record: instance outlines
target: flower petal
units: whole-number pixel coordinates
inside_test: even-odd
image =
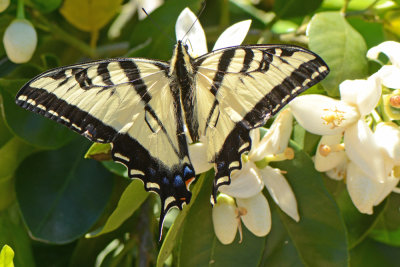
[[[216,50],[221,48],[239,45],[242,43],[245,38],[247,34],[251,24],[251,20],[246,20],[234,24],[228,28],[220,35],[215,44],[213,49],[211,50]]]
[[[297,206],[297,202],[294,194],[289,184],[286,179],[281,173],[280,169],[274,169],[268,165],[266,168],[260,170],[261,175],[265,185],[273,199],[284,212],[296,221],[298,222],[300,218],[298,212]]]
[[[249,162],[244,163],[242,169],[234,172],[231,176],[231,185],[224,185],[219,188],[219,191],[223,193],[234,197],[247,198],[254,196],[262,190],[264,185],[260,177],[258,168],[256,166],[252,161],[247,161]]]
[[[146,10],[147,14],[149,14],[163,4],[163,0],[141,0],[139,1],[130,1],[133,2],[139,2],[138,11],[138,16],[139,20],[142,20],[146,18],[148,16],[140,9],[142,8]]]
[[[35,30],[32,24],[28,20],[24,19],[16,19],[6,28],[3,38],[3,42],[6,53],[8,57],[12,62],[17,63],[24,63],[30,60],[36,48],[37,42],[37,35]]]
[[[191,162],[195,170],[196,174],[199,174],[205,172],[209,170],[213,167],[213,164],[209,163],[207,159],[207,146],[203,143],[199,142],[194,144],[189,145],[189,154]]]
[[[339,101],[322,95],[313,95],[306,95],[295,98],[289,105],[295,118],[303,128],[312,133],[320,135],[333,135],[342,133],[346,127],[356,122],[360,116],[356,108],[343,101]]]
[[[382,91],[381,86],[381,81],[375,74],[366,80],[347,80],[341,83],[339,87],[340,87],[341,100],[346,102],[350,104],[357,105],[359,111],[362,116],[369,114],[376,106],[380,99]]]
[[[377,76],[381,79],[383,85],[389,88],[398,89],[400,89],[400,78],[399,80],[400,74],[400,68],[392,65],[384,65],[377,73],[373,74]]]
[[[369,214],[373,214],[373,206],[375,202],[381,194],[385,186],[384,183],[380,183],[373,179],[372,179],[362,170],[355,164],[353,162],[349,162],[348,166],[347,177],[347,188],[352,201],[357,208],[361,213]]]
[[[175,28],[177,41],[181,40],[188,45],[189,52],[193,57],[197,57],[204,54],[208,52],[207,48],[206,37],[203,29],[199,21],[196,16],[189,8],[185,8],[180,14],[177,20]]]
[[[391,174],[391,175],[388,176],[384,184],[384,188],[383,188],[381,193],[376,199],[374,203],[374,206],[376,206],[380,204],[393,190],[397,185],[399,181],[399,178],[394,176],[393,170]]]
[[[346,154],[343,150],[339,151],[331,151],[326,155],[322,155],[321,152],[323,146],[327,146],[332,149],[340,144],[342,139],[342,134],[337,135],[322,136],[317,148],[314,161],[315,169],[320,172],[325,172],[334,168],[346,159]]]
[[[387,122],[383,123],[379,123],[376,127],[374,134],[375,139],[379,147],[384,150],[388,157],[389,157],[394,161],[396,165],[400,165],[400,127],[392,122]]]
[[[392,64],[400,68],[400,43],[392,41],[386,41],[368,50],[367,55],[368,58],[373,59],[377,59],[379,55],[381,52],[387,55],[389,58]]]
[[[239,209],[244,208],[247,212],[246,214],[241,216],[241,218],[246,227],[256,236],[264,236],[268,234],[271,228],[271,215],[269,205],[267,200],[261,192],[250,198],[238,198],[236,199]]]
[[[383,183],[386,177],[384,164],[383,155],[380,149],[376,143],[375,139],[371,130],[368,126],[363,120],[359,120],[356,124],[348,128],[345,132],[344,136],[344,140],[346,152],[350,160],[354,162],[357,166],[374,180],[378,183]]]
[[[249,154],[249,158],[253,161],[257,161],[262,160],[265,156],[274,154],[281,153],[287,148],[288,144],[292,131],[292,125],[293,117],[289,109],[284,109],[286,110],[281,111],[278,116],[272,124],[268,132],[257,146],[253,144],[253,148]]]
[[[336,180],[343,180],[346,176],[347,169],[348,159],[349,158],[345,157],[342,162],[332,169],[326,172],[326,175],[330,178]]]
[[[233,199],[231,197],[221,194],[217,197],[217,202],[214,206],[212,210],[212,219],[215,233],[217,237],[222,244],[228,244],[232,243],[235,238],[238,226],[237,209]]]

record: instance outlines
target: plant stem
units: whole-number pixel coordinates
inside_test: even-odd
[[[25,19],[24,6],[24,0],[18,0],[17,7],[17,16],[16,14],[17,19]]]

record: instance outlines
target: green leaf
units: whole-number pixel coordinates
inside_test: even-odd
[[[109,199],[113,186],[112,174],[104,170],[100,163],[92,160],[84,160],[83,156],[87,148],[87,142],[83,143],[80,139],[57,151],[41,152],[30,156],[21,163],[16,173],[16,188],[17,198],[24,219],[32,236],[36,239],[59,244],[71,242],[86,233],[101,215]]]
[[[10,80],[0,79],[0,92],[3,98],[3,111],[5,115],[6,122],[12,132],[30,144],[36,146],[43,148],[57,148],[71,141],[76,135],[69,129],[49,119],[29,111],[23,109],[15,104],[14,96],[18,89],[22,87],[27,80],[23,79]]]
[[[12,134],[9,130],[6,124],[4,119],[3,114],[0,113],[0,147],[1,147],[14,136]],[[0,94],[0,106],[2,105],[2,101],[1,96]]]
[[[19,138],[14,137],[8,141],[5,145],[0,148],[0,210],[7,208],[10,204],[14,202],[15,198],[15,194],[14,185],[15,182],[14,177],[14,173],[20,163],[23,159],[31,154],[37,150],[37,149],[23,142]]]
[[[172,0],[165,3],[151,14],[151,18],[147,18],[138,22],[132,32],[130,43],[132,47],[134,47],[142,44],[151,39],[152,43],[142,50],[140,55],[144,55],[149,58],[168,60],[172,57],[172,49],[176,42],[175,33],[175,24],[179,14],[185,7],[189,7],[195,13],[200,6],[201,0],[189,0],[185,1],[177,0]],[[162,25],[162,35],[160,32],[155,25]],[[139,55],[131,55],[135,57]]]
[[[37,9],[42,13],[47,13],[53,11],[58,8],[59,8],[60,4],[61,6],[62,0],[31,0],[35,7]]]
[[[128,175],[128,171],[126,166],[120,163],[112,161],[102,161],[103,166],[111,172],[117,175],[125,178],[130,179]]]
[[[322,3],[322,0],[305,0],[301,1],[291,0],[275,0],[273,10],[279,18],[289,18],[303,16],[310,14],[317,10]]]
[[[13,249],[9,246],[5,244],[0,252],[0,267],[14,267],[13,259],[14,257],[14,253]]]
[[[65,0],[61,9],[60,10],[61,14],[73,25],[77,28],[83,31],[90,32],[98,31],[103,27],[114,17],[121,7],[122,0],[116,0],[112,1],[104,0],[98,0],[94,1],[90,0]]]
[[[348,21],[363,37],[364,38],[368,48],[370,48],[379,44],[385,41],[385,35],[384,28],[382,24],[382,23],[368,21],[364,19],[357,17],[350,17],[349,16]]]
[[[369,215],[363,214],[359,212],[352,202],[345,185],[342,181],[335,181],[331,179],[326,177],[325,179],[325,183],[327,187],[331,192],[334,196],[339,207],[347,229],[347,236],[350,250],[364,239],[375,223],[383,209],[385,205],[382,204],[374,208],[374,215]]]
[[[178,234],[182,231],[182,227],[188,213],[192,208],[198,197],[200,197],[200,193],[206,190],[209,191],[205,188],[212,184],[212,180],[214,177],[214,173],[210,171],[202,174],[197,178],[197,180],[192,191],[192,197],[190,203],[186,206],[183,209],[179,214],[170,229],[169,229],[167,234],[160,249],[157,259],[157,267],[162,267],[164,263],[169,257],[173,249],[177,243]]]
[[[112,231],[116,229],[137,210],[147,198],[150,193],[146,192],[143,186],[143,182],[137,179],[134,179],[125,190],[121,197],[117,207],[110,216],[107,221],[103,228],[91,233],[89,233],[87,237],[95,237]]]
[[[379,242],[385,243],[385,244],[393,246],[400,246],[400,215],[399,211],[400,201],[400,196],[394,193],[389,196],[387,200],[387,204],[383,212],[379,218],[376,225],[369,234],[370,237]],[[375,209],[374,212],[375,215]]]
[[[20,217],[20,210],[18,209],[18,205],[15,204],[10,206],[5,210],[0,211],[0,248],[6,244],[13,248],[15,252],[14,262],[16,266],[25,267],[30,267],[35,266],[34,259],[31,246],[31,240],[28,235],[25,227]]]
[[[399,247],[388,246],[384,244],[374,241],[370,239],[366,239],[366,240],[350,251],[350,266],[374,267],[379,266],[398,266],[399,261],[400,249]]]
[[[264,238],[258,237],[254,235],[243,226],[243,240],[240,244],[238,234],[232,244],[224,245],[218,241],[214,231],[212,220],[212,207],[210,203],[211,188],[211,183],[207,182],[200,193],[191,210],[188,212],[183,229],[178,255],[179,266],[257,266],[258,262],[260,261],[265,244]]]
[[[330,74],[321,82],[325,89],[330,96],[338,96],[339,92],[338,87],[340,83],[347,79],[355,79],[366,78],[368,65],[366,57],[367,47],[363,38],[346,20],[340,12],[325,12],[316,14],[312,19],[309,25],[308,31],[309,41],[309,48],[323,58],[330,68]]]
[[[279,208],[274,205],[270,205],[271,211],[271,217],[272,221],[271,230],[266,239],[266,243],[264,251],[264,255],[262,260],[258,266],[283,266],[281,267],[290,266],[303,266],[300,256],[297,251],[283,223],[280,219],[278,212]],[[269,202],[272,203],[270,200],[269,198]]]
[[[324,186],[321,175],[314,168],[313,162],[309,156],[297,148],[294,143],[291,143],[296,151],[294,160],[289,160],[275,163],[271,165],[287,172],[285,175],[293,190],[297,200],[300,221],[296,222],[281,211],[279,213],[282,221],[285,226],[294,245],[304,264],[308,266],[346,266],[349,259],[345,225],[341,216],[340,211],[334,200]]]

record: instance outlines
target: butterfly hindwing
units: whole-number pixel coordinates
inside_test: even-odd
[[[233,170],[241,168],[241,154],[250,150],[251,142],[249,135],[249,130],[264,125],[268,118],[275,114],[293,98],[325,77],[330,70],[320,57],[313,53],[300,47],[281,45],[253,45],[247,46],[231,47],[217,50],[196,59],[194,65],[196,72],[196,92],[198,101],[199,135],[205,135],[208,143],[208,159],[216,164],[216,175],[214,183],[214,198],[219,186],[230,184],[230,175]]]
[[[112,144],[112,156],[114,160],[122,163],[128,167],[128,175],[133,178],[139,178],[143,181],[146,190],[157,192],[161,198],[161,223],[168,209],[174,206],[181,208],[183,204],[189,203],[191,194],[188,190],[188,184],[192,181],[195,174],[188,156],[188,149],[181,115],[178,89],[170,85],[168,74],[169,65],[165,62],[140,59],[117,59],[80,64],[51,70],[38,76],[24,86],[17,95],[17,104],[27,109],[41,114],[63,124],[93,141]]]

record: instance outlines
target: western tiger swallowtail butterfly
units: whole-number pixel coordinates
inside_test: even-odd
[[[26,109],[43,115],[64,125],[95,142],[112,144],[112,159],[127,166],[129,177],[142,179],[146,190],[156,192],[161,198],[160,233],[165,214],[173,207],[181,209],[184,204],[189,204],[191,197],[189,186],[196,176],[188,151],[189,143],[198,141],[202,136],[207,143],[209,161],[214,163],[215,173],[212,197],[214,201],[219,187],[230,183],[231,171],[242,168],[241,155],[251,148],[250,130],[261,126],[297,95],[323,79],[329,72],[328,67],[318,55],[298,46],[276,44],[234,46],[216,50],[196,58],[191,56],[185,43],[178,40],[170,62],[138,58],[124,58],[100,60],[53,69],[39,75],[23,86],[16,96],[16,103]]]

